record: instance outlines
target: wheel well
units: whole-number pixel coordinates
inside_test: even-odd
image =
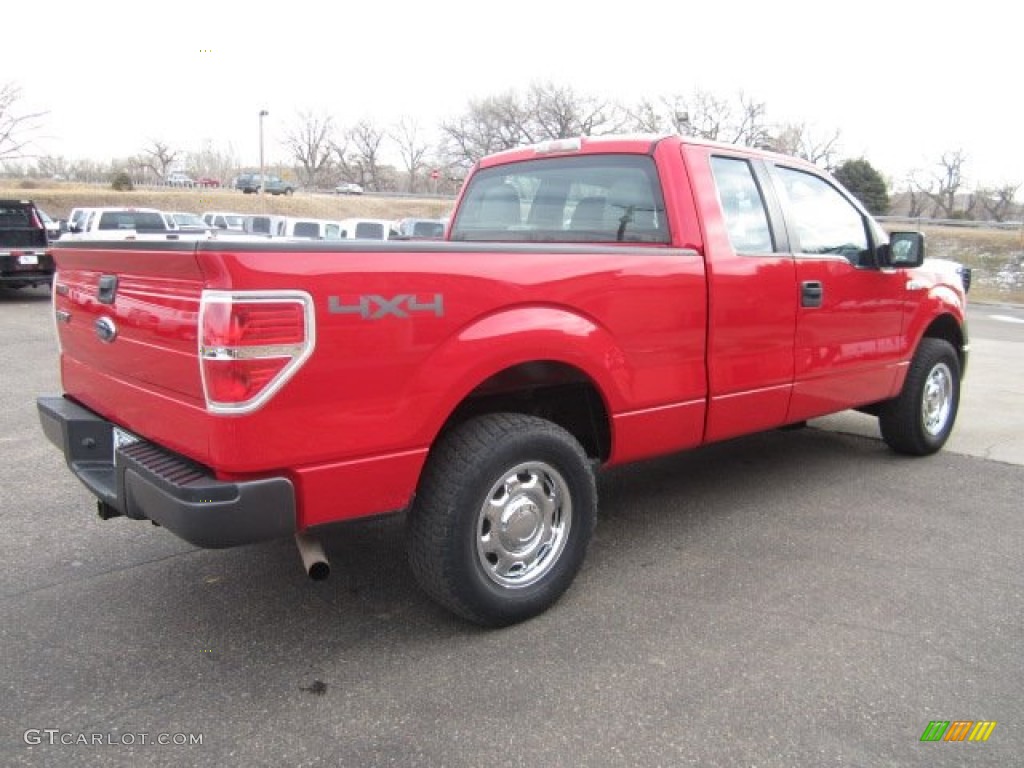
[[[551,361],[536,361],[508,368],[490,377],[474,389],[459,405],[445,423],[442,433],[469,419],[486,413],[505,412],[523,413],[546,419],[564,428],[577,439],[589,457],[604,461],[609,457],[611,449],[610,419],[603,398],[592,380],[580,370],[562,363]]]
[[[924,338],[935,338],[944,340],[952,345],[958,357],[962,373],[965,367],[964,352],[964,337],[963,332],[959,324],[953,316],[945,314],[938,317],[929,325],[924,334]]]

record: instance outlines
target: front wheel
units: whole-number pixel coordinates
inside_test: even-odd
[[[466,619],[487,626],[504,626],[533,617],[551,606],[569,587],[581,565],[595,524],[597,499],[593,470],[581,446],[568,432],[549,421],[521,414],[490,414],[468,421],[441,438],[429,457],[408,521],[408,546],[410,565],[421,587],[438,602]]]
[[[923,338],[912,361],[903,388],[899,396],[882,404],[879,410],[879,423],[883,439],[894,451],[911,455],[929,455],[941,449],[951,433],[958,410],[960,393],[960,362],[952,345],[943,339]]]

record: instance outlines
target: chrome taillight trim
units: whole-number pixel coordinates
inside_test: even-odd
[[[311,356],[316,346],[316,333],[315,310],[312,296],[308,292],[295,290],[267,291],[225,291],[205,289],[201,293],[197,335],[197,358],[207,412],[224,415],[243,415],[259,409],[276,394],[296,373]],[[283,303],[295,302],[303,307],[304,339],[302,344],[267,345],[248,347],[228,347],[217,345],[207,346],[203,344],[203,333],[206,311],[210,305],[218,303],[236,304]],[[203,362],[213,361],[265,359],[291,357],[290,361],[256,397],[237,403],[226,403],[210,399]]]

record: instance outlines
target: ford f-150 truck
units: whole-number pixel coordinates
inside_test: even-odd
[[[327,524],[403,510],[411,568],[427,594],[470,621],[498,627],[544,611],[569,587],[583,560],[597,517],[596,470],[855,408],[878,416],[882,438],[897,453],[924,455],[940,450],[953,428],[967,353],[964,282],[957,273],[927,265],[920,233],[886,233],[834,179],[806,162],[761,151],[665,136],[567,139],[498,154],[478,162],[463,187],[444,241],[234,242],[225,238],[153,243],[58,242],[54,300],[64,394],[37,400],[43,430],[98,501],[100,516],[150,519],[200,547],[222,547],[294,535],[311,577],[324,577],[329,569],[319,540]]]

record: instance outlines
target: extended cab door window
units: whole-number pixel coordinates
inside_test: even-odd
[[[775,250],[765,203],[749,162],[740,158],[712,157],[711,164],[719,200],[731,244],[736,253],[769,253]]]
[[[832,254],[846,258],[853,266],[873,266],[865,217],[835,188],[822,178],[810,173],[780,166],[775,167],[782,184],[781,193],[785,196],[791,223],[795,229],[794,251],[807,254],[821,255]]]

